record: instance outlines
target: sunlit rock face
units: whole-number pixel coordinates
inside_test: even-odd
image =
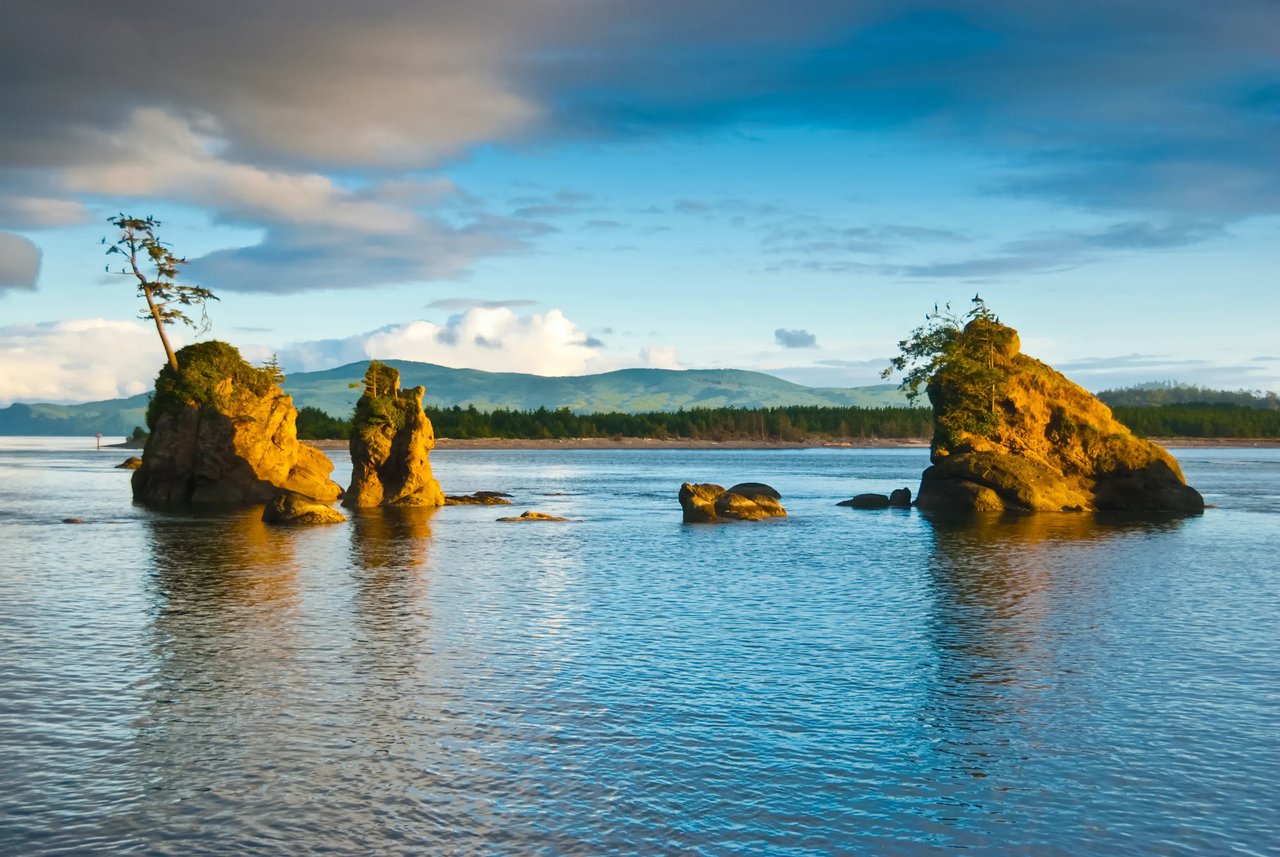
[[[920,509],[935,511],[1077,511],[1112,510],[1198,513],[1204,509],[1203,497],[1187,484],[1176,461],[1162,447],[1138,437],[1115,419],[1105,404],[1046,364],[1020,353],[1017,332],[1002,325],[981,321],[989,372],[976,381],[943,368],[926,387],[936,417],[931,466],[923,472],[917,503]],[[975,333],[975,321],[965,328],[964,336]]]
[[[683,520],[687,523],[701,523],[728,520],[755,520],[773,517],[785,517],[787,513],[780,503],[780,495],[775,489],[761,483],[741,483],[726,490],[722,486],[711,483],[683,483],[678,496],[683,512]]]
[[[445,497],[431,470],[429,454],[434,445],[434,428],[422,409],[423,387],[399,390],[399,372],[393,368],[374,361],[365,376],[365,391],[357,403],[350,444],[353,471],[351,486],[344,495],[343,504],[350,507],[394,506],[416,506],[431,507],[444,505]]]
[[[334,466],[323,453],[296,440],[296,411],[290,397],[279,388],[270,372],[250,366],[233,347],[219,342],[205,342],[182,348],[177,355],[181,370],[176,373],[167,366],[161,370],[147,417],[151,432],[144,449],[141,466],[131,476],[134,501],[152,505],[189,504],[248,505],[268,502],[281,490],[325,504],[333,504],[341,494],[341,487],[328,478]]]

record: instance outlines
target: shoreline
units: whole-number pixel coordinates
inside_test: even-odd
[[[436,439],[436,450],[476,450],[603,449],[632,450],[655,449],[678,450],[718,450],[823,449],[903,449],[930,448],[930,438],[870,438],[847,441],[796,441],[732,440],[720,441],[685,439],[621,438],[512,439],[496,438],[454,439],[441,437]],[[1280,448],[1280,439],[1266,438],[1147,438],[1160,446],[1171,449],[1234,448]],[[322,450],[340,450],[349,448],[347,440],[308,440],[302,442]]]

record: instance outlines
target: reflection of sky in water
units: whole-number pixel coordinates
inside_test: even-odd
[[[927,456],[922,450],[452,452],[432,456],[446,491],[510,490],[515,506],[349,512],[348,524],[313,528],[267,528],[254,516],[154,514],[129,506],[123,480],[89,453],[49,452],[50,470],[0,457],[5,547],[22,560],[0,578],[0,798],[3,851],[145,842],[150,851],[303,849],[582,853],[708,851],[832,853],[996,844],[1016,850],[1132,852],[1135,843],[1167,843],[1169,853],[1222,852],[1233,844],[1262,851],[1274,835],[1265,803],[1280,751],[1274,731],[1280,587],[1271,558],[1277,529],[1265,480],[1280,457],[1195,453],[1185,469],[1223,508],[1183,521],[1100,520],[1070,514],[953,523],[899,510],[861,512],[833,506],[852,494],[914,485]],[[765,481],[780,489],[792,518],[753,525],[680,525],[677,486],[686,481]],[[529,507],[567,515],[574,523],[499,524],[494,519]],[[76,528],[51,523],[74,512],[91,523]]]

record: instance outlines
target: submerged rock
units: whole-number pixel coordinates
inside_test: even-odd
[[[889,506],[895,508],[910,508],[912,500],[912,494],[909,488],[904,487],[892,491],[889,496]]]
[[[136,470],[142,466],[142,459],[135,456],[129,456],[122,462],[114,467],[117,469],[123,469]]]
[[[891,504],[890,497],[882,494],[872,493],[865,493],[853,496],[851,499],[839,502],[837,506],[857,508],[858,509],[880,509],[889,508]]]
[[[461,495],[446,495],[444,499],[444,505],[448,506],[463,505],[511,505],[511,501],[507,498],[511,496],[502,492],[486,491],[479,491],[471,494]]]
[[[714,483],[686,483],[682,485],[678,496],[683,512],[683,520],[687,523],[699,523],[723,520],[755,520],[771,517],[786,517],[786,512],[779,502],[781,495],[772,487],[759,483],[741,483],[728,490]]]
[[[264,508],[262,520],[268,523],[297,524],[324,524],[345,522],[346,518],[341,512],[331,506],[319,503],[295,494],[287,493],[275,496]]]
[[[433,426],[422,410],[423,387],[399,390],[399,371],[374,360],[366,372],[364,393],[357,402],[350,444],[353,471],[352,482],[343,499],[343,505],[350,507],[395,506],[433,507],[444,505],[445,497],[431,470],[429,454],[435,443]]]
[[[1046,364],[1020,353],[1017,331],[981,317],[970,322],[960,335],[963,346],[980,357],[979,370],[943,365],[926,387],[934,411],[935,429],[930,466],[923,474],[916,505],[927,511],[1059,511],[1113,510],[1197,513],[1204,509],[1203,497],[1186,483],[1176,461],[1162,447],[1138,437],[1115,419],[1106,405]]]
[[[131,476],[134,501],[150,504],[264,504],[282,490],[327,503],[335,502],[342,489],[328,477],[334,466],[320,451],[296,440],[296,411],[290,397],[279,388],[277,373],[249,365],[232,346],[217,341],[197,343],[176,352],[181,369],[176,372],[167,365],[161,370],[146,418],[151,430],[139,468]]]
[[[519,516],[502,517],[497,519],[498,522],[516,522],[539,521],[553,521],[560,522],[569,521],[570,519],[530,510],[523,513]]]

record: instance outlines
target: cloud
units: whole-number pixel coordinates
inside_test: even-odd
[[[343,339],[289,344],[279,351],[281,362],[289,371],[310,371],[367,359],[404,359],[462,368],[547,375],[572,375],[589,371],[602,344],[588,336],[556,308],[540,314],[518,315],[505,307],[490,308],[473,307],[449,318],[443,326],[424,319],[387,327]]]
[[[22,236],[6,233],[0,233],[0,294],[9,289],[35,289],[41,265],[41,251],[34,243]]]
[[[503,308],[518,308],[536,305],[537,301],[521,299],[507,300],[488,300],[460,297],[433,300],[427,304],[427,308],[452,310],[476,308],[492,309]]]
[[[164,354],[154,332],[141,323],[93,319],[2,326],[0,329],[0,401],[0,406],[16,401],[73,402],[103,400],[135,395],[151,388],[154,377],[164,361]]]
[[[776,344],[789,349],[806,348],[817,348],[816,336],[803,329],[790,330],[779,328],[774,333]]]
[[[1225,236],[1226,232],[1220,224],[1202,221],[1181,221],[1162,224],[1143,222],[1122,222],[1092,231],[1064,231],[1043,233],[1003,243],[994,255],[963,260],[915,265],[887,266],[886,272],[916,278],[991,278],[1015,274],[1044,273],[1069,269],[1092,262],[1103,256],[1116,253],[1179,248]]]
[[[803,269],[827,273],[867,272],[884,276],[924,279],[953,278],[979,280],[1070,270],[1117,254],[1178,249],[1229,235],[1222,223],[1201,219],[1177,219],[1166,222],[1130,221],[1112,223],[1093,230],[1065,230],[1041,232],[996,244],[986,254],[932,262],[902,262],[897,259],[922,252],[917,243],[975,243],[972,237],[950,230],[895,226],[859,227],[835,231],[827,229],[781,229],[766,234],[765,247],[786,255],[769,265],[769,270]]]
[[[650,368],[670,369],[674,370],[682,368],[679,359],[678,350],[675,346],[667,345],[654,345],[641,349],[639,356],[642,366]]]
[[[15,196],[0,196],[0,228],[7,228],[27,230],[51,228],[75,225],[87,222],[89,217],[86,207],[79,202],[45,197]]]

